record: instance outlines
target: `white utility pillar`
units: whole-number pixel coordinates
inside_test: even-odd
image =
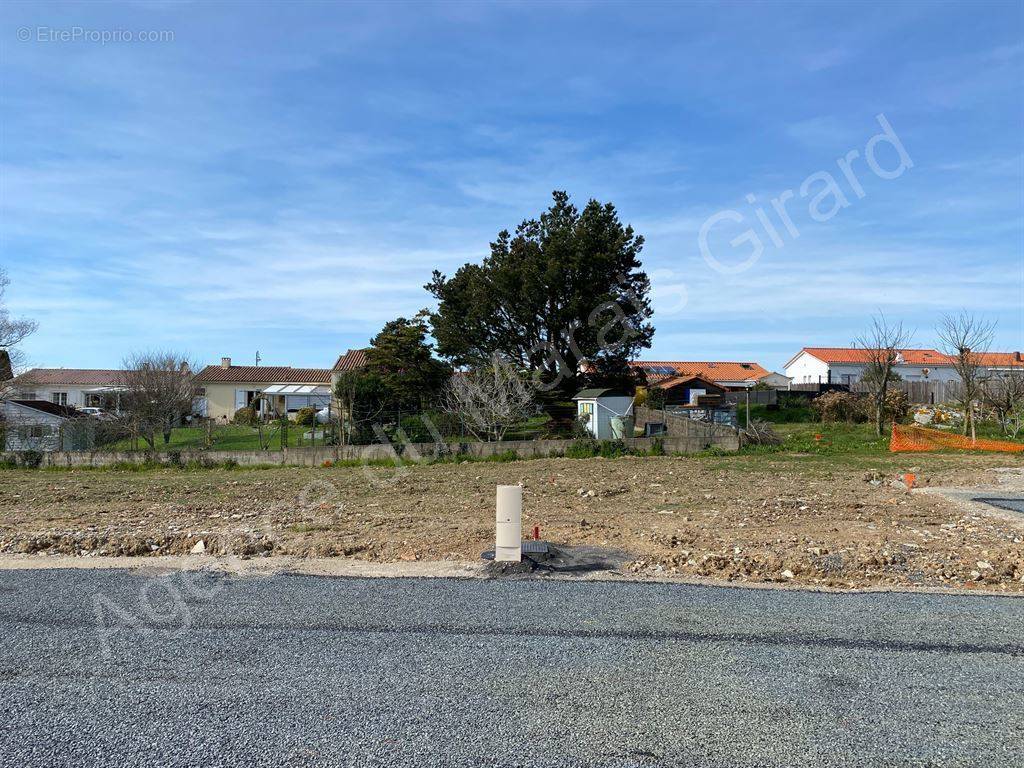
[[[522,560],[521,553],[522,544],[521,531],[522,503],[522,485],[498,485],[497,489],[496,502],[496,521],[495,562],[518,562]]]

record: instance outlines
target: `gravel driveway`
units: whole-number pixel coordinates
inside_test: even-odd
[[[296,576],[252,577],[173,573],[157,578],[121,571],[23,571],[0,572],[0,752],[6,765],[392,766],[396,765],[621,766],[1024,765],[1024,632],[1024,598],[913,594],[838,594],[654,584],[528,580],[360,579]]]

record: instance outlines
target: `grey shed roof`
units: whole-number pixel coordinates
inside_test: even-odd
[[[629,397],[630,395],[621,390],[610,388],[591,388],[582,390],[573,397],[572,400],[594,399],[602,397]]]

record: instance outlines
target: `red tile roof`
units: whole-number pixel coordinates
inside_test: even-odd
[[[338,372],[351,371],[365,366],[367,361],[366,355],[367,349],[349,349],[345,354],[340,355],[333,367],[333,371]]]
[[[217,365],[212,365],[205,368],[197,374],[196,381],[202,383],[227,382],[237,383],[298,384],[329,384],[331,380],[331,369],[301,369],[282,366],[234,366],[224,367]]]
[[[1001,353],[995,352],[983,353],[979,355],[981,365],[990,368],[999,368],[1024,367],[1024,355],[1020,352]]]
[[[35,368],[22,374],[11,381],[14,386],[51,385],[61,386],[79,384],[97,386],[115,386],[121,383],[123,371],[108,369],[91,369]]]
[[[717,382],[712,381],[700,376],[683,375],[678,376],[662,378],[653,382],[651,386],[660,389],[669,389],[684,383],[698,382],[716,387],[718,386]]]
[[[801,351],[809,354],[823,362],[833,364],[852,363],[856,364],[869,362],[869,351],[861,348],[804,347]],[[903,359],[904,364],[912,365],[951,366],[951,361],[947,356],[934,349],[903,349],[899,351]],[[799,353],[787,365],[787,367],[798,357]]]
[[[735,381],[755,381],[772,373],[757,363],[749,362],[733,362],[711,361],[700,362],[682,361],[631,361],[630,366],[642,369],[647,373],[648,381],[652,383],[660,379],[675,376],[698,376],[716,383]],[[659,369],[673,369],[674,373],[663,372]]]

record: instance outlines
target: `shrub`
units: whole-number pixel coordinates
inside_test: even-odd
[[[311,427],[316,423],[317,410],[312,407],[304,407],[299,410],[296,415],[295,422],[298,426]]]
[[[20,453],[19,460],[22,467],[36,469],[40,467],[44,457],[42,452],[34,450],[28,450]]]
[[[771,446],[777,446],[782,444],[783,440],[774,429],[770,423],[759,420],[752,420],[750,426],[740,431],[743,443],[748,445]]]
[[[565,457],[578,459],[585,458],[592,458],[598,455],[599,450],[599,446],[596,440],[591,437],[577,437],[569,447],[564,452]]]
[[[666,456],[664,445],[664,442],[662,438],[655,438],[652,443],[649,453],[652,456]]]
[[[863,398],[849,392],[831,391],[823,394],[813,400],[811,406],[818,420],[824,423],[835,423],[842,422],[851,423],[867,420]]]
[[[910,403],[908,394],[902,390],[894,390],[887,391],[884,408],[886,419],[895,423],[904,422],[908,418],[910,407]]]
[[[232,421],[235,425],[255,426],[257,422],[257,415],[255,410],[251,407],[246,406],[235,411]]]
[[[516,451],[512,450],[507,450],[505,451],[487,456],[484,460],[488,462],[502,463],[520,460]]]
[[[604,458],[617,458],[628,454],[629,450],[622,440],[611,440],[609,441],[601,441],[599,449],[599,455]]]
[[[655,387],[647,389],[647,395],[645,399],[645,403],[646,407],[655,410],[662,410],[665,406],[665,399],[666,393],[664,389],[659,387]]]
[[[402,417],[400,424],[401,429],[404,436],[404,440],[410,443],[428,443],[434,441],[434,437],[421,415]],[[391,438],[396,441],[399,439],[399,435],[396,434]]]

